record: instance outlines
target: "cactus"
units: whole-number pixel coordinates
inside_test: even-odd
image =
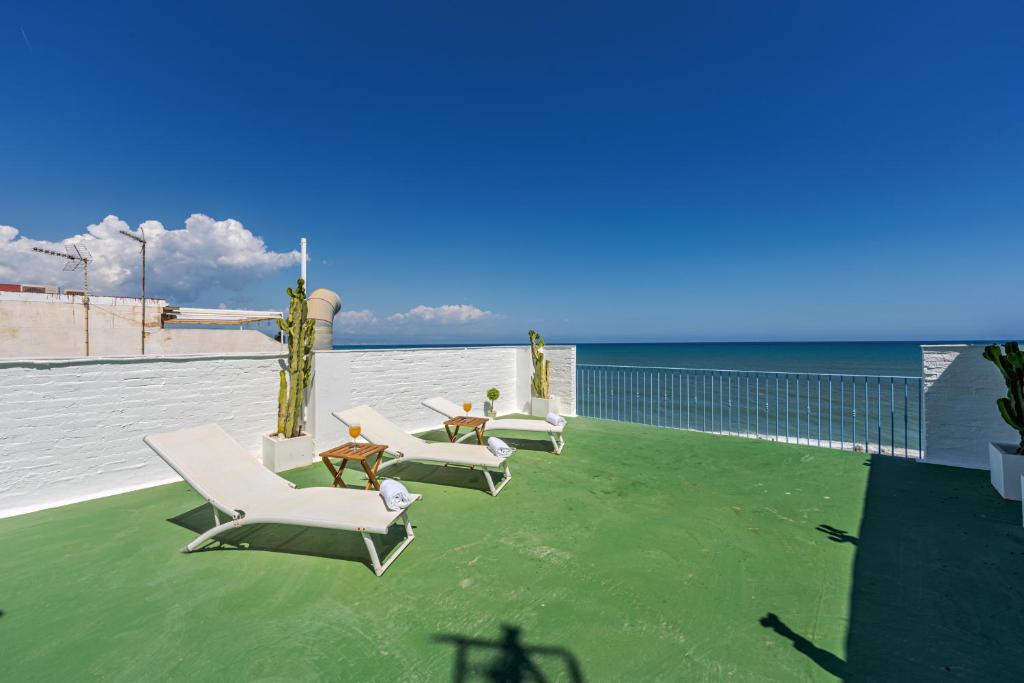
[[[997,400],[997,406],[1002,417],[1020,436],[1020,443],[1017,450],[1017,454],[1024,454],[1024,355],[1016,342],[1006,342],[1001,350],[999,344],[993,344],[986,347],[982,355],[997,366],[1002,374],[1007,387],[1007,396]]]
[[[278,398],[278,407],[277,434],[289,438],[302,435],[304,424],[304,410],[306,391],[312,382],[312,353],[314,342],[314,321],[307,318],[307,306],[304,280],[299,279],[295,290],[289,287],[287,291],[290,301],[287,318],[277,320],[279,328],[285,335],[288,347],[288,365],[280,370],[280,380]]]
[[[531,346],[531,352],[533,367],[533,375],[531,381],[531,392],[533,397],[544,399],[550,398],[549,391],[549,362],[545,359],[543,350],[544,344],[544,339],[535,331],[531,329],[528,333]]]

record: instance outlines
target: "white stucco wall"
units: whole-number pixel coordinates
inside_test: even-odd
[[[82,296],[0,292],[0,358],[21,359],[79,358],[86,355],[84,318],[85,310]],[[152,298],[147,300],[146,315],[146,353],[153,356],[219,353],[279,353],[282,345],[259,330],[164,327],[160,322],[166,300]],[[141,298],[92,296],[90,300],[89,319],[89,353],[95,357],[136,356],[140,350]]]
[[[998,369],[982,357],[983,345],[922,345],[922,368],[924,383],[925,415],[925,462],[988,470],[988,445],[990,441],[1016,443],[1019,437],[1002,419],[995,404],[998,398],[1006,395],[1006,388]]]
[[[0,360],[0,386],[4,391],[4,406],[0,414],[0,517],[118,493],[177,480],[176,475],[141,440],[146,434],[217,421],[256,458],[260,455],[261,437],[276,425],[279,354],[220,354],[207,356],[102,358],[47,360]],[[410,431],[439,426],[442,418],[419,404],[423,399],[440,394],[458,402],[466,398],[481,408],[488,388],[495,385],[503,393],[497,404],[498,413],[519,412],[523,387],[528,402],[530,384],[520,376],[529,370],[529,352],[520,347],[475,347],[442,349],[316,351],[314,384],[311,389],[308,422],[320,451],[346,438],[331,411],[363,403],[372,405]],[[575,406],[565,392],[574,391],[574,347],[551,348],[552,383],[567,406]]]
[[[551,395],[559,397],[561,405],[561,412],[565,415],[576,416],[576,345],[545,345],[545,355],[550,364],[549,377]]]
[[[245,447],[258,453],[261,432],[273,430],[276,421],[277,355],[183,357],[179,358],[83,359],[43,361],[0,361],[0,384],[3,388],[3,409],[0,413],[0,517],[117,493],[176,480],[176,474],[142,442],[143,435],[206,422],[218,422]]]
[[[516,412],[516,347],[471,347],[464,348],[384,349],[318,351],[315,355],[315,380],[310,405],[312,429],[317,445],[335,444],[345,438],[342,425],[330,412],[364,404],[370,405],[408,431],[418,431],[440,426],[443,419],[440,415],[422,406],[421,402],[428,397],[442,396],[459,403],[468,399],[477,409],[482,408],[487,388],[497,387],[502,394],[495,407],[499,413]]]

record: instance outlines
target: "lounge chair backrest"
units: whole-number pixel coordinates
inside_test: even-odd
[[[389,445],[389,450],[407,453],[413,453],[419,451],[425,446],[425,442],[418,438],[409,434],[369,406],[361,405],[347,410],[334,412],[334,415],[346,425],[357,423],[361,425],[362,435],[370,442]]]
[[[270,496],[277,496],[291,488],[288,482],[271,472],[246,451],[216,423],[171,432],[147,435],[143,440],[202,496],[223,510],[246,510]]]
[[[435,397],[423,401],[423,405],[441,414],[451,418],[464,414],[464,412],[460,406],[445,398],[441,397]]]

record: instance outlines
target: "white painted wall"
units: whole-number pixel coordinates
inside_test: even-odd
[[[142,442],[143,435],[206,422],[218,422],[246,448],[258,453],[261,433],[271,431],[276,427],[277,359],[277,355],[210,356],[169,358],[92,359],[0,361],[0,384],[3,388],[3,408],[0,412],[0,517],[178,480],[174,472]]]
[[[549,377],[551,394],[560,398],[562,414],[576,416],[576,345],[545,345],[545,355],[550,364]]]
[[[0,385],[4,392],[4,405],[0,415],[0,517],[86,500],[177,480],[176,475],[141,441],[145,434],[216,421],[257,458],[260,452],[260,436],[275,429],[279,354],[221,354],[208,356],[101,358],[50,360],[0,360]],[[366,402],[411,431],[439,426],[442,418],[419,404],[424,398],[441,394],[456,401],[469,400],[481,408],[488,388],[496,385],[503,393],[497,404],[498,413],[519,412],[521,403],[529,399],[529,351],[521,347],[477,347],[473,348],[321,351],[315,353],[315,373],[309,404],[309,428],[320,451],[346,438],[331,411]],[[575,347],[549,347],[553,381],[567,414],[575,414]]]
[[[79,358],[85,355],[85,309],[81,295],[17,293],[0,291],[0,358],[25,359]],[[282,345],[259,330],[221,329],[191,329],[161,326],[161,317],[166,301],[147,297],[146,314],[146,355],[189,355],[215,353],[279,353]],[[91,296],[89,313],[89,352],[94,357],[134,356],[140,352],[141,298]]]
[[[988,469],[988,445],[990,441],[1017,443],[1019,436],[1002,419],[995,404],[998,398],[1006,395],[1006,388],[1001,375],[996,367],[982,357],[983,345],[922,345],[922,368],[924,383],[925,417],[925,462],[979,469]]]
[[[468,400],[478,409],[482,408],[487,388],[497,387],[502,394],[495,406],[499,413],[516,412],[516,347],[476,347],[472,348],[444,348],[318,351],[315,355],[315,380],[310,404],[312,429],[318,449],[345,439],[342,424],[330,413],[366,403],[410,432],[439,427],[444,419],[420,404],[427,397],[442,396],[459,403]]]

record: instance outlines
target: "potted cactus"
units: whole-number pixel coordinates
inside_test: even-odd
[[[531,356],[533,368],[531,382],[531,398],[530,409],[531,415],[543,417],[553,412],[560,413],[560,402],[558,398],[551,395],[549,382],[550,366],[549,362],[545,357],[544,349],[545,343],[542,337],[535,330],[530,330],[528,334],[530,341]]]
[[[985,358],[995,364],[1000,371],[1007,387],[1007,396],[997,399],[997,407],[1004,420],[1019,436],[1019,444],[999,443],[991,442],[989,446],[990,462],[990,475],[992,484],[1003,498],[1014,500],[1022,500],[1022,476],[1024,476],[1024,355],[1016,342],[1006,342],[1001,349],[997,343],[986,347],[983,354]]]
[[[308,318],[308,314],[304,281],[300,278],[294,291],[290,286],[287,291],[290,300],[287,318],[276,321],[287,343],[288,355],[281,363],[278,403],[277,431],[263,436],[263,462],[265,466],[275,472],[307,465],[314,460],[314,446],[312,436],[304,433],[306,395],[312,379],[312,356],[314,341],[314,321]]]
[[[500,392],[497,388],[493,387],[487,390],[486,395],[488,401],[485,405],[485,415],[492,418],[496,417],[495,403],[500,396]]]

